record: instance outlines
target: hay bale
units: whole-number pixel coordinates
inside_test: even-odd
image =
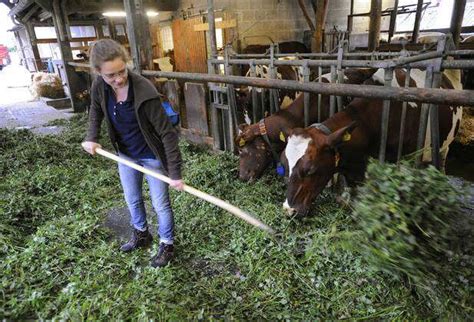
[[[463,113],[463,119],[462,117],[460,128],[456,138],[456,142],[457,141],[463,145],[474,145],[474,116],[471,111],[471,113]]]
[[[431,166],[426,169],[414,169],[404,162],[399,166],[372,162],[368,168],[366,181],[358,191],[358,197],[354,204],[354,212],[360,231],[360,242],[357,246],[369,263],[378,270],[385,272],[399,280],[410,282],[418,294],[436,299],[438,294],[449,294],[453,298],[464,300],[469,297],[469,282],[472,278],[473,252],[472,232],[473,218],[463,207],[462,197],[465,193],[451,186],[446,176]]]
[[[41,97],[54,98],[62,98],[66,97],[62,83],[62,82],[59,76],[55,74],[40,72],[32,74],[32,83],[30,87],[30,90],[33,96],[37,98]]]

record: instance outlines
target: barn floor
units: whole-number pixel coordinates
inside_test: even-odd
[[[12,64],[5,67],[0,73],[0,128],[17,129],[28,129],[37,134],[59,134],[63,128],[59,126],[47,125],[52,121],[60,119],[67,119],[71,117],[70,110],[57,110],[41,101],[34,99],[28,89],[31,79],[31,75],[23,66]]]
[[[260,180],[251,185],[237,180],[237,158],[229,153],[213,154],[182,141],[181,148],[185,161],[185,177],[188,184],[224,199],[250,212],[279,232],[278,238],[272,238],[213,206],[184,193],[171,191],[176,223],[177,255],[171,266],[157,270],[149,267],[149,260],[156,248],[125,254],[118,252],[119,239],[127,236],[127,218],[115,164],[105,158],[88,156],[80,147],[87,119],[79,114],[70,121],[57,122],[68,129],[57,136],[36,136],[27,131],[8,131],[0,129],[0,172],[5,179],[0,183],[2,207],[0,213],[0,269],[1,273],[0,316],[9,319],[80,319],[86,316],[90,319],[154,319],[174,320],[212,318],[259,319],[424,319],[445,317],[456,320],[468,319],[470,298],[462,295],[459,288],[432,297],[414,293],[411,286],[372,269],[357,250],[345,246],[355,242],[354,223],[349,210],[341,208],[330,194],[322,194],[311,217],[301,220],[287,219],[280,210],[286,187],[273,173],[268,173]]]

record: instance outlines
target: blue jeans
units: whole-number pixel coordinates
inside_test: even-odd
[[[143,231],[147,229],[147,221],[142,192],[143,178],[144,174],[134,169],[120,163],[118,167],[122,187],[124,192],[125,200],[129,209],[131,217],[130,223],[135,229]],[[149,175],[145,175],[149,186],[151,200],[154,209],[157,214],[158,222],[158,234],[160,238],[160,243],[173,244],[174,234],[174,220],[168,190],[168,184]],[[163,174],[163,168],[160,161],[155,159],[144,159],[132,160],[124,155],[118,154],[122,157],[144,167],[159,173]]]

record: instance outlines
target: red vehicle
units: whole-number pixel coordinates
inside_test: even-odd
[[[0,45],[0,70],[2,70],[5,65],[9,64],[10,60],[8,49],[7,47],[1,44]]]

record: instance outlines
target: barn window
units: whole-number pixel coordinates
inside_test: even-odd
[[[95,29],[94,26],[71,26],[70,29],[71,37],[74,38],[79,38],[96,37]]]
[[[173,38],[171,26],[168,25],[161,28],[160,33],[161,31],[161,35],[162,47],[163,52],[166,52],[174,49]]]
[[[54,27],[34,27],[35,34],[37,39],[41,39],[56,38],[56,34],[55,29]]]
[[[423,13],[420,26],[420,30],[425,30],[449,28],[454,4],[454,0],[433,0]],[[397,16],[396,27],[397,32],[409,32],[413,31],[416,13],[409,13],[407,14],[401,14]],[[417,0],[399,0],[399,7],[406,5],[415,5],[410,8],[412,9],[416,9]]]

